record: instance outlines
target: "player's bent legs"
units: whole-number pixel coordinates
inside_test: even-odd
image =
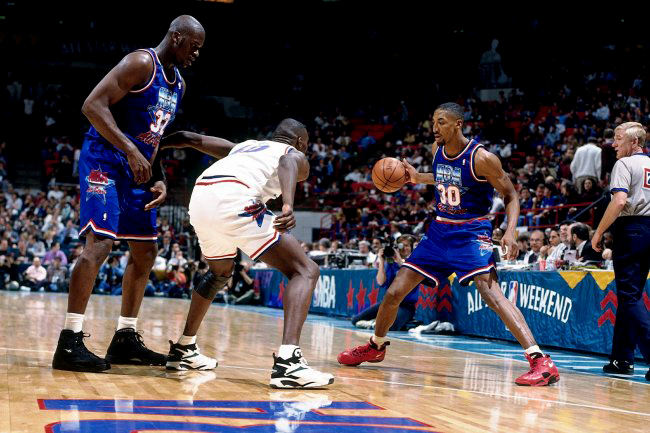
[[[297,240],[291,234],[282,234],[280,241],[261,256],[260,260],[282,272],[290,280],[285,290],[283,299],[284,307],[284,324],[282,344],[298,346],[302,328],[307,316],[312,297],[320,272],[318,265],[306,256]]]
[[[403,300],[424,278],[422,275],[406,267],[401,267],[396,277],[388,289],[381,303],[377,316],[375,327],[375,335],[379,337],[385,337],[396,319],[400,305]]]
[[[351,349],[347,349],[337,355],[337,359],[340,364],[351,366],[356,366],[364,362],[370,362],[374,363],[383,361],[386,353],[386,346],[390,343],[384,338],[396,320],[403,300],[425,277],[421,274],[407,267],[401,267],[382,300],[377,315],[374,334],[366,344]]]
[[[530,365],[530,370],[515,379],[516,384],[522,386],[545,386],[550,385],[560,380],[559,371],[549,355],[544,355],[538,347],[530,330],[520,310],[504,296],[500,289],[497,279],[496,273],[493,269],[491,272],[482,274],[474,277],[474,281],[483,299],[490,308],[494,310],[525,350],[525,355]]]
[[[211,304],[216,296],[217,292],[223,288],[232,275],[234,264],[233,259],[224,259],[222,260],[208,260],[210,271],[206,273],[197,287],[193,290],[191,302],[184,330],[182,335],[189,336],[196,336],[201,323]]]
[[[128,241],[130,252],[122,283],[123,290],[122,291],[121,316],[126,317],[137,317],[143,298],[146,285],[157,254],[157,247],[155,242],[143,241]]]
[[[501,319],[524,349],[527,349],[537,344],[520,310],[511,302],[506,298],[500,289],[495,271],[478,275],[474,277],[474,281],[482,298],[491,309],[496,312]]]
[[[305,388],[320,388],[328,386],[334,382],[334,375],[318,371],[308,365],[302,354],[301,350],[298,346],[303,325],[306,319],[314,290],[320,274],[318,266],[305,255],[297,240],[292,235],[284,233],[278,242],[259,257],[262,261],[282,272],[289,280],[283,296],[284,310],[284,324],[282,344],[279,349],[276,357],[274,353],[274,363],[269,384],[273,388],[286,388],[290,389]]]
[[[105,237],[97,236],[90,230],[86,235],[86,243],[83,251],[75,265],[71,277],[68,299],[67,313],[84,314],[100,267],[108,256],[112,248],[113,243],[113,239]]]

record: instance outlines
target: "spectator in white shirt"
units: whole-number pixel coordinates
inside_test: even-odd
[[[38,291],[45,285],[47,276],[47,271],[41,264],[40,258],[34,257],[33,264],[28,267],[25,272],[25,278],[24,282],[27,287],[31,288],[32,291]]]
[[[585,178],[591,178],[597,184],[601,174],[601,159],[602,149],[592,141],[594,140],[593,136],[588,143],[578,148],[572,161],[570,167],[573,178],[573,183],[578,187],[578,193],[582,193],[581,189]]]

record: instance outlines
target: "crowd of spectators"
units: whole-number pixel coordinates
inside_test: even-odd
[[[581,82],[548,85],[546,89],[501,91],[495,101],[483,102],[474,91],[455,99],[465,108],[464,136],[478,140],[499,157],[519,194],[522,211],[518,222],[524,263],[531,263],[551,257],[549,269],[562,261],[553,252],[560,244],[569,245],[575,228],[579,246],[589,239],[589,230],[597,224],[607,204],[609,177],[614,163],[613,128],[623,121],[650,122],[650,101],[642,77],[631,78],[605,71],[586,74]],[[321,243],[305,246],[306,251],[334,252],[343,248],[367,257],[361,265],[373,266],[381,245],[391,238],[397,241],[407,235],[417,241],[435,215],[433,186],[409,185],[394,194],[384,194],[371,184],[372,162],[387,156],[404,159],[421,171],[431,171],[432,113],[409,108],[409,100],[346,111],[333,107],[306,116],[311,142],[308,154],[311,165],[311,176],[298,189],[296,202],[307,208],[329,211],[332,223],[323,228]],[[80,192],[76,185],[83,128],[69,127],[65,114],[69,103],[65,89],[42,85],[28,86],[11,77],[3,90],[2,101],[8,103],[18,124],[38,130],[42,165],[42,189],[16,190],[11,184],[12,160],[7,157],[7,142],[0,140],[0,287],[61,291],[66,290],[72,268],[83,248],[78,227]],[[161,212],[159,240],[160,250],[146,292],[151,295],[186,296],[196,277],[207,269],[201,260],[188,219],[175,219],[175,226]],[[113,254],[102,267],[95,290],[102,293],[119,293],[128,255],[126,242],[115,241]],[[504,226],[504,201],[496,196],[492,210],[495,234]],[[186,152],[167,152],[169,172],[185,167]],[[268,138],[272,128],[263,127],[256,130],[257,139]],[[562,221],[580,222],[562,236]],[[211,162],[205,158],[198,160],[203,166]],[[586,204],[597,204],[584,212]],[[250,267],[244,260],[242,270]]]

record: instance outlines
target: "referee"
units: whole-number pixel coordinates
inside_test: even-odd
[[[615,140],[613,144],[618,161],[614,164],[610,183],[612,199],[592,239],[592,247],[599,253],[602,249],[600,244],[604,232],[617,220],[613,230],[614,240],[613,261],[618,300],[618,307],[613,339],[612,351],[609,364],[603,367],[604,373],[634,374],[634,352],[638,344],[646,363],[650,363],[650,316],[644,304],[642,296],[650,268],[650,159],[643,151],[646,138],[646,132],[641,124],[634,122],[626,122],[615,128]],[[645,376],[650,382],[650,370]]]

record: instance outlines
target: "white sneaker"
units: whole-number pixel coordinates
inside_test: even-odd
[[[355,326],[358,328],[365,329],[374,329],[376,321],[377,320],[362,320],[357,322]]]
[[[270,383],[271,388],[321,388],[334,383],[334,376],[330,374],[321,372],[309,367],[301,352],[300,348],[296,348],[290,358],[284,359],[274,356],[274,363]]]
[[[170,349],[166,365],[166,369],[179,371],[188,370],[211,370],[216,368],[218,364],[216,359],[205,356],[201,354],[197,345],[196,344],[186,345],[185,346],[175,343],[170,340]]]

